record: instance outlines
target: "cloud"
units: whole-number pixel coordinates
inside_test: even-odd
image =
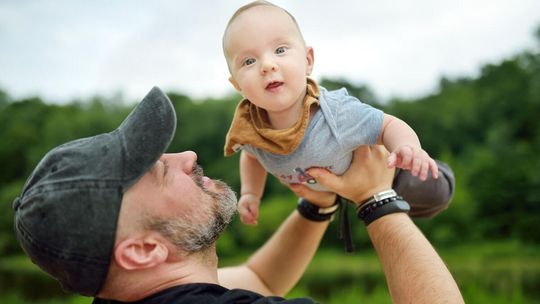
[[[231,92],[226,65],[221,52],[221,35],[227,20],[237,8],[248,1],[215,0],[187,1],[104,1],[8,1],[0,2],[0,87],[16,98],[38,94],[47,100],[62,102],[74,98],[122,91],[128,99],[138,99],[153,85],[199,98],[210,96],[218,97]],[[314,77],[343,77],[351,81],[368,85],[381,97],[420,95],[432,91],[441,76],[474,75],[481,64],[497,61],[534,45],[533,30],[540,25],[540,3],[536,0],[508,1],[504,0],[448,1],[437,0],[395,1],[329,1],[316,0],[312,1],[274,1],[296,16],[307,42],[314,46],[316,58]]]

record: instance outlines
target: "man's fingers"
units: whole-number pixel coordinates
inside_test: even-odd
[[[305,196],[307,191],[306,186],[305,186],[301,184],[288,184],[288,186],[295,195],[299,197],[303,197]]]
[[[321,207],[327,207],[333,205],[335,201],[335,193],[326,191],[317,191],[312,189],[305,185],[301,184],[289,184],[289,188],[299,197],[301,197],[311,202],[312,203]]]
[[[317,168],[313,168],[308,170],[308,174],[309,174],[316,179],[316,181],[324,186],[334,192],[339,192],[342,188],[342,179],[335,175],[330,173],[326,170]]]

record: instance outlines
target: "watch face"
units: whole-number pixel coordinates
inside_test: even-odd
[[[395,202],[397,207],[401,210],[406,211],[406,212],[410,211],[410,206],[406,201],[400,200],[396,200]]]

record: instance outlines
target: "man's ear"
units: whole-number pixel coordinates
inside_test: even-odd
[[[237,82],[232,75],[231,75],[228,80],[229,80],[229,81],[237,91],[241,93],[241,89],[238,84]]]
[[[306,71],[306,76],[307,76],[311,75],[314,65],[314,50],[312,47],[308,46],[306,48],[306,58],[307,62]]]
[[[120,242],[115,248],[114,253],[114,257],[117,264],[124,269],[131,270],[149,268],[156,266],[162,263],[167,259],[169,252],[168,248],[161,238],[155,234],[146,234],[146,235],[128,238]]]

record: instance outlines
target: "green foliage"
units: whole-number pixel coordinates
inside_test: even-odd
[[[540,248],[536,245],[528,245],[515,241],[498,242],[458,245],[450,249],[439,250],[449,269],[454,276],[467,303],[538,303],[540,292],[537,287],[540,283]],[[346,255],[341,251],[320,249],[297,286],[287,295],[289,299],[308,295],[321,303],[390,303],[390,298],[383,273],[378,258],[371,249],[360,250]],[[34,266],[25,256],[0,259],[0,303],[40,303],[44,304],[61,303],[91,303],[89,298],[72,296],[61,291],[57,283]],[[224,265],[235,265],[244,260],[250,251],[237,250],[237,254],[229,258],[221,259],[220,263]]]
[[[12,206],[13,199],[18,196],[23,185],[21,180],[5,185],[0,189],[0,210],[3,210],[0,213],[0,255],[8,255],[21,253],[21,250],[16,241],[15,235],[13,231],[13,224],[14,212]]]
[[[513,239],[526,244],[540,242],[540,102],[540,52],[537,48],[482,67],[479,76],[472,78],[440,79],[438,90],[429,95],[415,99],[395,99],[382,103],[368,87],[341,79],[321,79],[320,84],[330,90],[345,87],[350,94],[404,120],[413,127],[419,136],[423,146],[432,156],[450,164],[456,176],[456,190],[450,208],[433,219],[416,221],[420,228],[437,247],[447,247],[469,242],[479,242],[486,239],[497,240]],[[0,256],[16,255],[21,252],[13,233],[13,220],[12,201],[19,194],[26,179],[39,160],[53,147],[70,140],[113,130],[125,117],[132,107],[98,97],[63,105],[51,105],[37,97],[18,100],[12,99],[7,92],[0,90],[0,205]],[[238,156],[223,157],[223,145],[239,96],[233,95],[222,98],[194,101],[187,96],[170,92],[170,96],[178,115],[178,130],[168,151],[195,150],[198,155],[198,161],[205,169],[205,174],[225,181],[239,191]],[[217,244],[221,256],[238,259],[245,256],[238,251],[252,250],[261,245],[294,208],[296,200],[287,188],[270,176],[268,180],[258,227],[246,227],[236,219]],[[538,268],[531,274],[520,268],[509,275],[500,273],[489,265],[475,260],[465,268],[456,270],[463,280],[465,298],[472,303],[525,302],[529,299],[528,282],[538,283]],[[380,281],[381,269],[362,274],[365,280],[359,286],[338,288],[330,299],[329,293],[320,295],[331,303],[351,302],[355,294],[361,292],[374,302],[387,302],[385,287],[370,282]],[[332,281],[353,280],[347,275],[337,278],[339,272],[327,273],[312,270],[312,283],[298,286],[301,290],[317,295],[317,290]],[[371,251],[370,244],[365,231],[350,213],[356,252]],[[337,221],[333,221],[323,240],[322,247],[339,250],[342,257],[343,242],[337,238]],[[346,272],[348,268],[340,268],[339,262],[346,260],[333,257],[334,261],[327,267]],[[5,293],[8,300],[1,299],[1,303],[19,303],[20,297]],[[516,280],[524,283],[518,287],[513,283],[515,273],[519,274]],[[509,281],[491,280],[491,277],[505,276]],[[486,269],[490,271],[489,278],[482,281]],[[46,284],[41,281],[30,280],[31,284]],[[540,26],[536,33],[540,47]]]
[[[42,130],[51,107],[45,105],[39,98],[35,98],[9,104],[0,112],[0,138],[2,138],[2,145],[0,145],[0,166],[2,169],[0,173],[0,184],[2,184],[25,175],[31,170],[32,163],[29,159],[28,150],[38,146],[42,146],[45,144],[41,140]]]
[[[224,156],[224,146],[226,133],[231,120],[239,98],[238,96],[232,96],[223,100],[206,100],[199,102],[192,101],[189,97],[172,93],[168,94],[177,112],[178,126],[176,135],[169,149],[170,152],[175,152],[187,150],[192,150],[196,152],[198,156],[198,162],[203,166],[206,175],[227,181],[234,189],[239,189],[238,161],[237,156],[226,158]]]
[[[439,244],[451,245],[466,239],[473,241],[484,238],[505,238],[512,237],[535,242],[540,241],[540,169],[540,161],[536,154],[540,151],[540,123],[537,117],[540,112],[540,54],[531,51],[521,53],[500,63],[484,65],[478,78],[441,79],[438,92],[415,100],[394,99],[381,106],[386,112],[402,118],[416,130],[426,150],[433,156],[449,163],[455,171],[457,182],[456,192],[450,208],[432,220],[417,222],[426,234]],[[112,130],[123,120],[132,107],[97,97],[85,102],[75,102],[64,105],[50,105],[37,98],[12,100],[6,92],[0,91],[0,135],[3,140],[0,148],[0,205],[10,211],[2,213],[3,219],[0,234],[0,253],[12,252],[17,249],[11,230],[12,221],[11,202],[32,169],[48,150],[66,141]],[[238,155],[223,157],[223,145],[239,96],[233,95],[224,98],[195,101],[181,94],[168,93],[178,114],[178,131],[170,147],[169,152],[192,150],[197,151],[199,163],[205,168],[205,174],[224,180],[239,192]],[[223,244],[223,251],[233,253],[236,246],[256,247],[275,228],[273,220],[265,220],[265,213],[283,216],[293,208],[294,200],[289,191],[274,178],[270,177],[267,184],[261,222],[257,228],[248,228],[238,222],[232,224],[231,234]],[[350,94],[377,106],[376,96],[366,87],[341,80],[323,79],[320,84],[330,89],[346,87]],[[333,223],[324,240],[327,247],[342,248],[343,244],[338,238],[337,223]],[[370,245],[366,235],[354,232],[355,245],[361,248]]]
[[[480,76],[476,79],[441,80],[438,93],[416,100],[395,100],[386,106],[386,111],[403,119],[417,131],[425,149],[433,156],[447,158],[455,171],[458,185],[454,199],[450,208],[430,223],[420,223],[426,233],[442,243],[452,243],[451,235],[455,234],[462,240],[465,235],[468,240],[474,240],[480,237],[493,239],[514,237],[524,240],[536,242],[540,241],[540,194],[539,159],[537,155],[540,150],[540,122],[537,117],[540,112],[540,53],[525,52],[498,64],[490,64],[483,67]]]
[[[7,106],[10,103],[10,99],[6,92],[0,89],[0,110],[1,110]]]
[[[363,85],[358,85],[352,84],[344,79],[335,79],[323,78],[319,83],[320,85],[328,90],[337,90],[343,88],[347,89],[348,94],[357,98],[363,102],[373,105],[380,103],[375,95],[367,86]]]
[[[63,291],[57,281],[56,281],[36,267],[26,256],[21,255],[0,259],[0,303],[41,303],[45,304],[60,303],[90,303],[89,298],[75,297]]]
[[[525,245],[514,241],[512,242],[478,243],[469,245],[458,245],[449,250],[439,250],[449,269],[455,278],[463,294],[466,303],[536,303],[534,299],[539,299],[540,294],[537,287],[540,282],[540,262],[538,258],[540,251],[537,245]],[[299,284],[286,297],[291,298],[309,295],[322,303],[391,303],[386,283],[378,258],[372,250],[360,250],[350,255],[346,255],[342,252],[323,250],[318,252]]]
[[[224,232],[225,242],[230,242],[231,238],[236,245],[234,250],[219,250],[220,256],[225,257],[229,257],[237,255],[239,248],[256,248],[262,245],[272,234],[296,206],[296,199],[290,194],[287,196],[273,196],[269,199],[265,199],[261,204],[260,209],[260,215],[257,226],[248,226],[241,223],[238,217],[235,217],[229,228]],[[218,243],[218,249],[225,249],[221,239]]]

